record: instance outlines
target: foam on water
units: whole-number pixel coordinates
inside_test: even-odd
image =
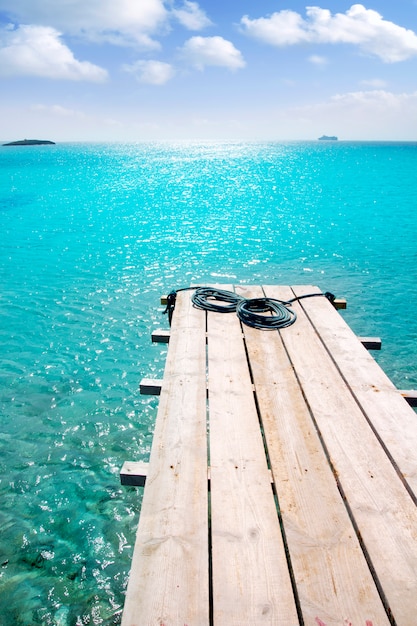
[[[157,400],[138,396],[138,382],[143,377],[160,377],[167,348],[150,344],[151,330],[167,323],[158,304],[161,293],[193,283],[315,284],[348,300],[347,320],[359,335],[381,335],[384,347],[378,359],[399,388],[416,387],[417,320],[416,277],[417,144],[331,143],[276,144],[102,145],[68,145],[0,149],[0,281],[0,443],[1,449],[0,624],[118,624],[120,619],[141,498],[140,490],[120,487],[118,473],[123,461],[149,458]]]

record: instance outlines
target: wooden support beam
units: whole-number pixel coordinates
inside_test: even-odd
[[[346,309],[347,307],[347,302],[345,299],[341,298],[336,298],[332,303],[335,309],[336,308],[338,310]]]
[[[158,379],[153,379],[143,378],[140,383],[140,394],[145,395],[155,395],[159,396],[161,392],[162,380]]]
[[[143,461],[135,462],[125,461],[120,472],[120,481],[122,486],[136,486],[145,487],[148,471],[149,463]],[[210,466],[207,469],[207,478],[210,488],[210,481],[211,477]],[[269,470],[271,486],[274,482],[271,470]]]
[[[168,329],[157,329],[152,332],[152,342],[155,343],[169,343],[170,335],[170,330]]]
[[[347,303],[346,299],[342,298],[336,298],[332,303],[335,308],[339,310],[348,308],[347,307]],[[160,299],[160,304],[166,306],[167,302],[167,295],[162,295]]]
[[[381,350],[381,347],[382,343],[380,338],[378,337],[358,337],[358,338],[364,347],[369,350]]]
[[[379,337],[358,337],[359,341],[363,344],[366,349],[371,350],[381,350],[382,342]],[[152,332],[152,343],[169,343],[170,337],[170,329],[157,329]]]
[[[141,395],[151,395],[160,396],[163,382],[162,379],[142,379],[139,390]],[[254,385],[252,385],[252,391],[256,391]],[[206,391],[208,398],[208,387]]]
[[[417,390],[400,390],[401,394],[411,407],[417,407]]]
[[[121,485],[128,486],[140,486],[144,488],[146,480],[148,471],[148,463],[141,461],[137,462],[133,462],[125,461],[120,472],[120,477]]]

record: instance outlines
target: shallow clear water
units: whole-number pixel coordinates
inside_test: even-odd
[[[357,334],[381,336],[384,349],[375,356],[399,388],[415,388],[417,384],[417,251],[415,241],[417,198],[417,143],[317,143],[274,144],[64,145],[0,149],[0,495],[0,625],[40,624],[119,624],[141,500],[141,489],[120,488],[118,474],[124,460],[148,459],[158,400],[139,396],[138,385],[141,377],[161,377],[167,348],[150,344],[151,330],[168,325],[158,301],[162,293],[194,283],[313,284],[347,299],[349,308],[343,314]]]

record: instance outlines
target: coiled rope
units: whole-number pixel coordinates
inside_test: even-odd
[[[321,296],[326,298],[333,302],[336,298],[331,292],[307,294],[285,301],[272,298],[246,298],[233,292],[209,287],[190,287],[172,291],[167,298],[167,305],[164,313],[168,313],[169,323],[171,322],[176,300],[176,294],[180,291],[195,289],[192,298],[193,305],[199,309],[221,313],[235,312],[242,323],[251,327],[263,330],[275,330],[291,326],[296,320],[297,316],[295,311],[290,308],[293,302],[305,298]]]
[[[289,308],[290,302],[281,301],[270,298],[256,298],[254,299],[248,299],[239,303],[236,309],[236,313],[241,321],[248,326],[263,330],[273,330],[287,327],[293,324],[297,317],[295,311]],[[269,313],[272,315],[261,315],[261,313]]]
[[[198,287],[192,296],[192,303],[198,308],[214,312],[228,313],[229,312],[235,312],[239,303],[246,299],[237,294],[229,291],[207,287]]]

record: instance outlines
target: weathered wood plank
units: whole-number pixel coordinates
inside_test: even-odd
[[[368,350],[381,350],[382,343],[380,338],[378,337],[358,337],[359,340],[364,347]]]
[[[140,381],[139,390],[141,395],[155,395],[160,396],[163,381],[160,379],[153,379],[145,378]]]
[[[340,298],[336,298],[333,302],[333,307],[337,310],[347,309],[347,301],[344,299]]]
[[[245,624],[268,624],[272,626],[294,626],[299,623],[269,473],[265,455],[239,321],[235,315],[208,313],[208,341],[211,501],[213,593],[213,625],[218,626],[241,626]]]
[[[388,626],[389,621],[340,493],[333,473],[328,461],[279,333],[267,333],[243,326],[266,442],[304,622],[309,625],[376,624]],[[261,288],[237,288],[238,293],[247,297],[263,297]]]
[[[392,457],[402,476],[406,480],[413,492],[417,503],[417,465],[416,461],[417,439],[417,422],[415,413],[392,382],[372,357],[355,338],[354,333],[339,314],[331,307],[327,306],[324,298],[312,298],[301,300],[303,308],[325,343],[329,351],[359,404],[363,409],[373,428],[381,439]],[[311,292],[311,286],[293,288],[296,295]]]
[[[152,332],[151,338],[153,343],[169,343],[170,335],[170,330],[164,329],[157,329]]]
[[[208,546],[207,444],[206,427],[206,398],[205,313],[192,307],[187,294],[178,294],[163,382],[147,478],[122,622],[123,626],[199,625],[206,626],[209,622]]]
[[[367,350],[381,350],[382,343],[380,337],[357,337],[362,344]],[[159,329],[152,332],[151,338],[153,343],[169,343],[170,334],[170,330],[163,329]]]
[[[125,461],[121,470],[120,471],[120,481],[123,486],[145,486],[149,463],[148,462],[138,461],[135,462]]]
[[[417,592],[417,517],[415,505],[367,419],[348,387],[341,384],[340,373],[303,311],[305,306],[310,315],[315,307],[322,312],[329,311],[325,324],[328,337],[336,336],[338,331],[337,324],[332,322],[337,314],[323,298],[312,298],[293,304],[298,316],[296,324],[281,333],[285,347],[293,366],[336,476],[366,554],[377,577],[387,606],[394,617],[397,626],[407,626],[414,621]],[[265,287],[267,296],[286,298],[290,297],[289,290]],[[367,353],[355,337],[346,344],[346,354],[355,352],[354,343],[369,357]],[[311,291],[310,287],[294,289],[298,295]],[[326,345],[331,349],[325,337]]]

